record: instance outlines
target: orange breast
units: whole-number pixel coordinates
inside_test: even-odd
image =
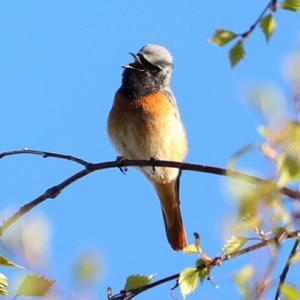
[[[173,114],[174,110],[173,106],[169,99],[162,93],[154,93],[156,94],[147,95],[137,100],[123,100],[119,94],[116,95],[114,104],[113,109],[118,116],[121,117],[127,114],[131,116],[134,114],[135,118],[139,119],[147,115],[148,116],[154,118],[161,115]]]
[[[164,94],[161,92],[145,96],[138,100],[129,100],[123,99],[117,94],[109,117],[108,128],[109,134],[118,151],[123,155],[138,159],[148,159],[151,157],[156,157],[160,159],[182,161],[186,155],[187,147],[185,132],[176,108]]]

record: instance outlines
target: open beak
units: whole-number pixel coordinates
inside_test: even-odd
[[[122,68],[129,69],[131,69],[139,71],[144,71],[144,69],[139,57],[134,53],[130,52],[128,53],[133,57],[135,61],[132,63],[122,66]]]
[[[129,52],[129,53],[135,60],[139,60],[138,56],[134,53],[133,52]]]

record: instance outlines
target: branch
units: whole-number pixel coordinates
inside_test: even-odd
[[[84,166],[84,169],[80,171],[58,184],[50,188],[37,198],[23,206],[14,214],[6,220],[0,228],[0,236],[15,222],[21,217],[36,206],[48,199],[54,199],[69,185],[95,171],[111,168],[118,168],[122,169],[129,166],[148,167],[152,167],[155,171],[155,167],[162,167],[177,168],[181,170],[186,170],[213,174],[223,176],[228,176],[256,184],[266,182],[273,182],[253,176],[228,169],[204,165],[178,162],[158,160],[127,160],[125,159],[100,163],[90,163],[84,160],[72,156],[35,150],[29,150],[26,149],[0,153],[0,159],[6,156],[22,154],[30,154],[44,157],[50,157],[68,160],[72,161]],[[221,262],[226,261],[263,247],[272,242],[279,242],[279,237],[274,237],[270,239],[265,240],[253,245],[226,255],[222,257],[215,257],[209,265],[210,269],[221,264]],[[179,273],[152,283],[143,287],[126,291],[121,291],[119,295],[109,296],[109,299],[114,300],[131,299],[137,295],[149,289],[173,280],[178,279],[180,274]],[[282,194],[299,201],[300,199],[300,192],[282,186],[279,190]],[[297,236],[300,232],[300,230],[286,234],[286,238],[291,238]],[[281,277],[283,283],[288,270],[289,264]],[[298,242],[296,248],[297,249],[300,242]],[[293,257],[293,250],[290,256]]]
[[[82,159],[72,156],[55,153],[44,151],[37,150],[21,149],[22,150],[17,150],[5,152],[0,153],[0,159],[1,159],[7,156],[17,155],[24,154],[29,154],[34,155],[41,156],[44,158],[45,158],[49,157],[62,159],[72,161],[82,165],[86,167],[89,163],[86,161]]]
[[[275,297],[275,300],[279,300],[282,289],[282,287],[284,284],[286,277],[291,265],[293,262],[292,260],[294,256],[295,256],[299,249],[300,241],[300,237],[298,234],[298,237],[294,244],[294,245],[290,253],[289,257],[283,270],[280,276],[279,277],[280,279]]]
[[[247,38],[256,28],[262,19],[269,10],[273,12],[275,12],[277,8],[277,0],[271,0],[266,6],[256,20],[250,27],[248,30],[238,35],[239,36],[243,38]]]
[[[221,263],[256,250],[266,246],[275,242],[276,243],[282,242],[280,237],[277,236],[260,242],[245,248],[220,257],[220,256],[215,257],[209,265],[203,265],[198,269],[205,268],[209,268],[211,269],[217,266],[220,266]],[[113,296],[109,296],[107,300],[128,300],[132,299],[136,296],[141,293],[164,283],[178,279],[180,275],[180,273],[175,274],[141,287],[129,290],[121,290],[120,293]],[[295,231],[286,233],[285,239],[295,238],[300,234],[300,230]],[[298,243],[300,242],[297,238]]]
[[[14,223],[20,218],[32,209],[41,203],[48,199],[53,199],[57,197],[61,192],[62,190],[68,186],[76,181],[94,171],[92,169],[91,171],[88,167],[83,170],[66,179],[66,180],[57,185],[52,187],[47,190],[41,195],[32,201],[28,203],[23,206],[15,213],[6,220],[3,223],[1,227],[0,225],[0,238],[6,230]]]
[[[186,170],[213,174],[223,176],[228,176],[252,183],[272,182],[260,178],[242,173],[227,169],[204,165],[160,160],[127,160],[125,159],[100,163],[90,163],[78,158],[72,156],[34,150],[18,150],[14,151],[0,153],[0,158],[11,155],[24,154],[29,154],[38,155],[44,157],[52,157],[61,159],[70,160],[85,166],[83,170],[76,173],[62,182],[50,188],[38,197],[20,208],[19,210],[6,220],[0,228],[0,238],[8,228],[21,217],[35,207],[46,200],[55,198],[69,185],[93,172],[100,170],[112,168],[122,168],[132,166],[146,167],[146,166],[154,168],[157,167],[166,167],[177,168],[181,170]],[[300,192],[284,187],[282,187],[278,190],[283,194],[298,201],[300,200]]]
[[[155,287],[174,280],[179,278],[180,273],[178,273],[164,278],[162,279],[141,287],[129,290],[121,290],[119,294],[112,296],[107,299],[111,300],[125,300],[125,299],[129,300],[133,298],[139,294]]]

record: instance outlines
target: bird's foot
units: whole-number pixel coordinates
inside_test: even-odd
[[[158,159],[155,157],[151,157],[149,160],[149,161],[152,165],[152,175],[155,175],[156,169],[155,168],[155,164]]]
[[[118,167],[121,172],[125,175],[126,175],[126,173],[128,170],[128,168],[124,166],[124,162],[126,161],[126,158],[122,156],[117,156],[116,161],[118,163]]]

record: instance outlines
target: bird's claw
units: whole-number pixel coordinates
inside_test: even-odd
[[[152,174],[155,175],[156,169],[155,168],[155,164],[157,160],[157,158],[153,157],[152,156],[149,160],[149,161],[152,165]]]
[[[128,170],[128,168],[124,166],[124,163],[126,159],[124,158],[126,157],[121,156],[117,156],[116,161],[118,163],[118,167],[121,172],[125,175],[126,175],[126,173]]]

